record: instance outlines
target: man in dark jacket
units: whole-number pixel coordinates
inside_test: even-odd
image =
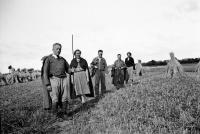
[[[131,52],[128,52],[127,54],[127,58],[125,59],[125,63],[127,67],[126,84],[127,82],[128,84],[129,79],[132,83],[133,81],[133,72],[134,74],[133,70],[135,70],[135,66],[134,59],[133,60]]]
[[[44,90],[45,90],[49,91],[47,93],[45,92],[47,96],[43,96],[46,97],[47,97],[49,92],[52,100],[53,106],[53,110],[57,111],[58,106],[63,109],[63,112],[65,112],[68,104],[68,100],[70,99],[70,91],[69,78],[67,77],[67,73],[71,72],[70,71],[69,65],[67,61],[62,57],[60,55],[62,46],[58,43],[54,43],[56,44],[53,44],[53,54],[46,57],[44,61],[42,72],[42,80],[44,87],[45,85]]]

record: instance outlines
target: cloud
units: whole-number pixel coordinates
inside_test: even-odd
[[[169,5],[167,9],[166,7],[164,14],[165,18],[166,18],[170,21],[175,20],[175,21],[177,20],[184,21],[188,21],[192,22],[197,23],[200,21],[200,1],[198,0],[176,0],[178,1],[173,1],[173,4],[172,2],[170,7]]]
[[[74,47],[82,50],[83,54],[82,56],[90,62],[97,54],[98,49],[104,49],[104,55],[110,65],[116,58],[116,54],[121,53],[124,59],[127,51],[133,52],[135,60],[140,59],[143,61],[164,59],[168,58],[168,53],[173,50],[177,52],[177,56],[183,57],[197,56],[200,41],[198,37],[200,29],[198,27],[200,19],[199,4],[198,0],[133,0],[106,0],[96,1],[98,0],[74,1],[70,0],[64,1],[40,1],[38,0],[29,2],[26,0],[22,0],[13,2],[11,0],[7,3],[1,2],[0,15],[0,43],[0,57],[1,55],[0,64],[0,70],[7,70],[7,65],[12,65],[16,67],[34,67],[39,68],[41,65],[41,57],[50,53],[54,42],[59,42],[63,45],[62,56],[70,61],[72,57],[71,46],[71,34],[74,33]],[[186,56],[186,51],[193,51],[192,44],[196,52],[188,53]]]
[[[177,6],[177,10],[181,13],[188,13],[195,12],[199,11],[200,8],[199,5],[200,7],[199,2],[198,0],[188,0],[178,5]]]

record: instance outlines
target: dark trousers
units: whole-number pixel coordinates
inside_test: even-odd
[[[98,97],[99,95],[99,85],[101,81],[101,92],[102,96],[106,91],[105,78],[105,72],[103,71],[97,70],[95,74],[95,96]]]

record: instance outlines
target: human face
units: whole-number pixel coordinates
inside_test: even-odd
[[[170,57],[171,59],[175,59],[174,53],[170,53]]]
[[[131,54],[129,53],[126,55],[129,57],[131,57]]]
[[[99,59],[100,58],[102,58],[103,54],[103,52],[98,52]]]
[[[121,55],[117,55],[118,60],[121,60]]]
[[[75,56],[78,60],[79,59],[81,55],[81,52],[80,51],[76,51]]]
[[[53,51],[54,55],[59,56],[61,52],[61,48],[62,49],[60,45],[56,45],[54,46],[53,47]]]

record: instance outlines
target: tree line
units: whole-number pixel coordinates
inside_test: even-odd
[[[163,66],[167,65],[168,61],[169,60],[158,61],[154,60],[150,60],[152,61],[149,61],[141,64],[144,66]],[[200,60],[200,58],[184,58],[186,59],[177,60],[182,64],[191,64],[198,63]]]

